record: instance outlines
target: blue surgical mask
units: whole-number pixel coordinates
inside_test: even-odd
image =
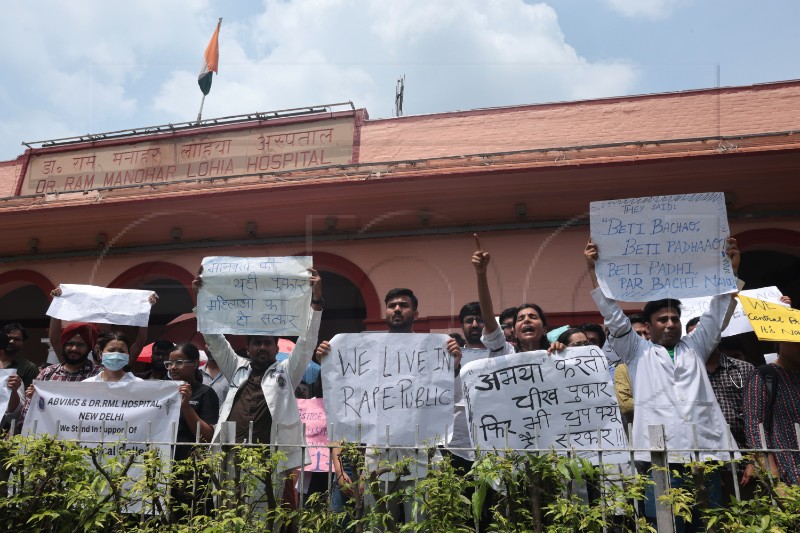
[[[111,371],[118,371],[123,369],[129,362],[129,354],[117,352],[102,353],[102,366]]]

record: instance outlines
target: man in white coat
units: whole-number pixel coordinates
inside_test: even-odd
[[[221,428],[223,422],[235,422],[235,443],[271,443],[287,457],[280,467],[281,471],[290,470],[311,462],[308,453],[302,453],[299,445],[304,443],[303,429],[294,392],[301,380],[316,347],[323,305],[320,275],[310,268],[312,293],[311,305],[313,312],[288,359],[281,361],[276,360],[278,349],[276,336],[248,335],[247,358],[238,356],[222,334],[204,334],[204,338],[222,373],[229,382],[230,390],[220,410],[219,423],[215,429],[213,442],[221,442]],[[198,276],[192,284],[197,292],[202,284],[202,278]]]

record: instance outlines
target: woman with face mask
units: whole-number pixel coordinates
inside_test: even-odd
[[[106,332],[98,342],[97,346],[101,354],[101,365],[103,370],[98,374],[84,381],[87,382],[116,382],[143,381],[131,373],[125,370],[129,363],[130,342],[127,336],[123,333],[119,331]]]

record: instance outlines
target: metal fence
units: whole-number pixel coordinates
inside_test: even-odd
[[[728,459],[719,471],[718,479],[732,488],[731,495],[736,501],[742,501],[739,480],[744,466],[743,457],[753,457],[770,453],[796,453],[800,462],[800,424],[795,424],[795,431],[798,436],[797,448],[776,450],[768,449],[762,428],[761,448],[752,450],[739,450],[735,446],[722,450],[692,449],[668,449],[664,426],[656,425],[648,427],[651,447],[647,449],[624,448],[612,450],[599,448],[567,449],[555,451],[551,449],[509,449],[499,450],[463,449],[445,451],[441,446],[432,446],[418,442],[413,446],[380,445],[374,446],[353,446],[362,454],[372,458],[373,467],[367,466],[359,474],[373,480],[385,495],[393,491],[389,467],[376,467],[382,458],[403,455],[411,459],[412,469],[405,471],[410,479],[423,480],[428,470],[436,470],[442,457],[452,451],[471,452],[478,459],[489,456],[536,457],[558,455],[569,458],[581,457],[594,463],[601,474],[589,489],[572,476],[562,491],[583,500],[589,505],[600,500],[609,507],[605,512],[613,516],[617,511],[607,497],[609,487],[615,484],[632,503],[633,515],[617,524],[611,519],[603,531],[637,529],[644,512],[643,499],[624,494],[626,485],[635,473],[651,475],[655,514],[647,520],[659,533],[681,531],[681,519],[676,520],[676,513],[669,497],[671,471],[677,466],[669,459],[677,454],[685,457],[687,464],[704,464],[703,455],[712,452]],[[234,444],[235,427],[232,422],[223,423],[220,443],[200,443],[198,426],[196,446],[209,448],[212,453],[230,454],[239,447],[269,450],[273,453],[279,449],[275,444]],[[305,487],[309,476],[325,476],[325,487],[330,488],[336,481],[336,475],[330,462],[327,471],[318,473],[295,470],[296,487]],[[286,480],[278,468],[265,478],[271,480],[272,504],[280,500]],[[762,488],[762,497],[768,498],[772,505],[777,505],[774,480],[769,475],[761,475],[757,482]],[[304,525],[304,513],[307,495],[304,490],[298,490],[296,528],[305,531],[312,531]],[[695,490],[699,504],[709,504],[703,476],[695,474],[690,490]],[[223,462],[217,471],[215,480],[198,480],[195,476],[194,482],[216,483],[235,475],[232,464]],[[126,443],[142,450],[185,443],[147,441]],[[11,471],[8,483],[9,494],[14,494],[25,473]],[[79,444],[88,448],[110,444],[115,440],[102,438],[98,440],[82,439]],[[363,512],[376,502],[374,497],[370,502],[368,492],[365,500],[358,499],[352,504]],[[635,460],[636,452],[649,452],[650,461],[647,465]],[[298,448],[304,453],[319,447],[302,444],[280,448]],[[331,493],[323,491],[321,495],[331,505]],[[541,517],[546,509],[541,508],[537,510]],[[193,504],[189,512],[193,514],[197,511]],[[330,454],[336,446],[328,445]],[[477,532],[480,525],[472,524]],[[16,431],[12,424],[11,435]],[[723,506],[732,504],[724,501]],[[29,431],[35,434],[35,427]],[[148,512],[158,512],[152,508]]]

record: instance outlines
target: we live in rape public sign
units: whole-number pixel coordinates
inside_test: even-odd
[[[611,382],[606,356],[600,348],[591,346],[571,348],[551,356],[545,351],[524,352],[475,361],[463,366],[460,373],[473,445],[485,449],[552,449],[556,451],[587,450],[579,453],[592,460],[597,460],[597,449],[603,449],[603,460],[624,462],[628,459],[623,452],[626,442],[613,384]]]
[[[443,438],[447,425],[452,423],[454,395],[454,363],[446,348],[448,336],[440,334],[384,333],[364,333],[360,334],[340,334],[333,337],[329,354],[321,359],[324,388],[324,402],[328,420],[328,438],[333,441],[361,442],[370,445],[389,445],[411,446]]]
[[[723,193],[698,193],[592,202],[590,206],[591,239],[598,246],[599,258],[596,265],[596,273],[601,290],[607,297],[622,301],[641,302],[667,298],[697,297],[735,292],[737,287],[731,263],[726,253],[729,228]]]
[[[116,456],[128,450],[145,451],[151,442],[156,444],[164,457],[171,457],[170,443],[175,441],[180,414],[179,382],[76,382],[34,381],[34,391],[24,425],[26,434],[49,434],[65,440],[75,440],[88,447],[102,446],[106,457]]]
[[[298,336],[304,334],[310,315],[311,288],[308,268],[312,268],[312,258],[308,256],[278,257],[223,257],[215,256],[203,258],[202,284],[197,301],[197,319],[199,332],[219,334],[274,335]]]
[[[685,325],[688,321],[705,313],[710,308],[712,297],[702,297],[698,298],[687,298],[681,299],[681,320],[685,331]],[[754,331],[740,301],[738,301],[725,330],[722,331],[721,336],[726,337]],[[779,301],[783,294],[775,285],[756,289],[742,290],[737,294],[756,300],[761,300],[785,307],[789,307]]]
[[[740,293],[737,297],[759,340],[766,341],[789,342],[800,342],[800,311],[778,303],[769,302],[748,297]]]

